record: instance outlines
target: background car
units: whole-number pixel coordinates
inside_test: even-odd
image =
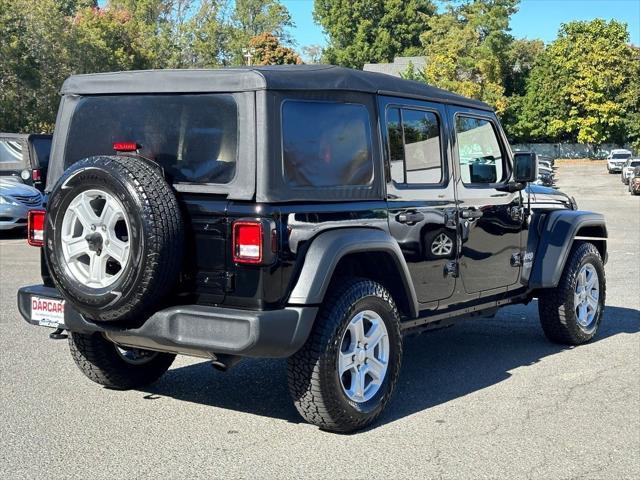
[[[35,188],[21,182],[21,179],[13,177],[0,177],[0,231],[12,230],[18,228],[23,228],[27,226],[27,214],[30,209],[34,209],[41,208],[43,204],[43,194]]]
[[[52,136],[43,134],[32,134],[0,133],[0,177],[12,177],[28,185],[36,187],[39,191],[44,191],[45,181],[51,146]]]
[[[640,167],[635,167],[633,171],[632,175],[628,183],[629,187],[629,192],[634,195],[640,194]]]
[[[626,161],[632,156],[632,152],[628,150],[624,149],[613,149],[606,158],[607,162],[607,169],[609,173],[620,173]]]
[[[555,162],[554,158],[544,155],[537,155],[538,162],[548,164],[548,166],[553,167]]]
[[[547,161],[540,161],[538,156],[538,179],[535,183],[539,185],[548,186],[555,186],[555,175],[553,167],[548,164]]]
[[[633,174],[633,172],[636,167],[640,167],[640,158],[635,158],[631,159],[628,159],[625,164],[622,170],[621,175],[621,180],[623,183],[628,185],[630,179]]]

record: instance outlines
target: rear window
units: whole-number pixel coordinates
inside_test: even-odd
[[[232,95],[224,94],[198,95],[108,95],[83,98],[79,101],[72,118],[66,145],[65,166],[87,157],[103,154],[114,154],[113,144],[117,142],[136,142],[140,148],[140,154],[157,162],[175,183],[228,183],[233,179],[236,167],[238,129],[237,106]]]
[[[0,170],[19,168],[23,162],[23,142],[15,140],[2,139],[0,142]]]
[[[323,187],[362,186],[371,184],[373,175],[372,145],[370,120],[368,111],[364,105],[358,104],[311,101],[300,101],[286,100],[282,108],[282,137],[284,176],[287,183],[293,187]]]

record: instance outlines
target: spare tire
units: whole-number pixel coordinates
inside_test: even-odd
[[[95,156],[78,161],[66,170],[54,187],[49,198],[44,236],[45,245],[44,254],[53,281],[64,298],[79,312],[89,319],[97,321],[141,322],[162,305],[163,298],[175,287],[182,263],[184,240],[183,223],[178,201],[171,187],[163,177],[162,172],[145,159],[125,156]]]

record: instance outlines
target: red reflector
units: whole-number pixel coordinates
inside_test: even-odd
[[[27,240],[29,245],[39,247],[43,247],[43,239],[45,220],[45,210],[28,210],[28,235]]]
[[[232,236],[233,248],[233,261],[239,263],[260,263],[262,260],[262,241],[263,235],[261,222],[256,221],[238,221],[233,223],[233,232]]]
[[[36,169],[32,170],[32,177],[33,181],[40,181],[41,179],[41,173],[40,169]]]
[[[115,142],[117,143],[113,143],[113,149],[117,152],[132,152],[138,150],[139,146],[137,143],[133,142]]]

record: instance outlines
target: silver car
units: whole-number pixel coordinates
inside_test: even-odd
[[[635,167],[640,167],[640,158],[628,159],[622,169],[621,176],[621,180],[625,185],[629,185],[629,181],[633,174]]]
[[[23,228],[27,226],[27,212],[31,209],[41,208],[43,204],[43,195],[35,188],[24,184],[14,177],[0,177],[0,231],[11,230],[17,228]]]

